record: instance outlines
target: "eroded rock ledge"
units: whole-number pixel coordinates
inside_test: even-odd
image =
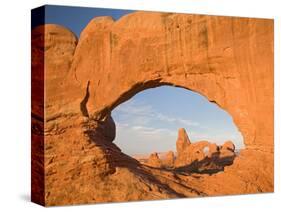
[[[32,70],[38,77],[33,78],[33,87],[41,88],[39,83],[45,82],[45,104],[40,96],[40,91],[32,96],[37,106],[32,107],[33,125],[44,119],[45,140],[39,147],[38,154],[33,154],[33,159],[40,158],[40,163],[34,163],[32,173],[34,186],[39,186],[38,181],[45,179],[44,189],[32,187],[32,200],[42,204],[53,205],[99,202],[141,200],[213,195],[273,192],[273,20],[147,12],[135,12],[115,21],[108,17],[94,18],[83,31],[79,40],[66,28],[55,25],[40,26],[32,31]],[[235,160],[233,164],[221,172],[212,175],[204,174],[186,175],[148,167],[125,155],[113,144],[115,125],[109,113],[118,105],[144,89],[156,87],[162,85],[179,86],[199,93],[228,112],[243,135],[246,148]],[[43,132],[33,135],[33,146],[37,147],[36,140]],[[45,67],[45,78],[42,77],[42,67]],[[43,191],[44,199],[37,198]],[[45,118],[42,112],[45,108]],[[43,176],[39,170],[44,170]]]

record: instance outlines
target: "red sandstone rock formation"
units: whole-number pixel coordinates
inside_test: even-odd
[[[162,166],[161,161],[157,153],[156,152],[151,154],[150,155],[148,159],[147,165],[151,166],[152,167],[160,168]]]
[[[214,155],[218,154],[219,152],[219,147],[214,143],[212,143],[208,145],[208,157],[210,158]]]
[[[178,131],[178,138],[176,142],[177,153],[177,157],[180,158],[184,157],[183,156],[183,154],[186,149],[191,143],[186,132],[184,128],[180,128]]]
[[[174,152],[172,151],[168,151],[165,156],[163,160],[162,161],[163,166],[169,168],[170,168],[174,167],[175,157]]]
[[[170,198],[265,192],[273,192],[273,24],[273,20],[164,13],[144,12],[137,12],[125,16],[116,21],[109,17],[94,18],[84,29],[77,43],[77,38],[66,28],[55,25],[38,26],[32,33],[32,182],[32,200],[43,205],[54,205]],[[112,143],[115,133],[115,125],[109,114],[114,108],[140,91],[163,85],[172,85],[192,90],[205,96],[210,101],[215,103],[230,114],[243,136],[246,147],[234,161],[233,165],[226,167],[224,171],[210,175],[189,175],[163,170],[150,168],[123,154],[117,146]]]
[[[226,141],[222,146],[221,150],[228,150],[234,152],[235,150],[235,146],[232,141]]]
[[[230,141],[225,142],[221,147],[217,146],[215,143],[211,143],[207,141],[201,141],[190,143],[189,140],[189,144],[185,146],[181,145],[182,148],[176,148],[179,150],[178,155],[175,162],[175,167],[182,167],[192,165],[191,168],[192,169],[198,168],[200,165],[202,169],[205,168],[204,163],[215,163],[217,169],[223,169],[227,165],[231,165],[235,157],[235,151],[234,153],[235,148],[234,144]],[[181,137],[188,138],[188,136],[183,128],[179,129],[179,134]],[[177,143],[178,145],[178,140],[182,140],[178,138]]]
[[[200,142],[195,142],[186,147],[185,149],[181,150],[180,157],[177,157],[176,162],[176,166],[183,166],[191,163],[195,161],[200,161],[204,159],[207,155],[204,152],[204,148],[209,146],[211,144],[207,141],[198,141]]]

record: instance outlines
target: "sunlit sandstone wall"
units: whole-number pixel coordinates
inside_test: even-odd
[[[81,97],[85,95],[87,83],[90,82],[89,91],[89,97],[86,106],[88,113],[96,119],[101,119],[108,115],[113,108],[132,97],[136,93],[147,88],[160,86],[165,84],[187,88],[206,96],[208,100],[217,104],[229,113],[243,135],[245,144],[249,148],[271,148],[273,144],[273,20],[193,15],[144,12],[137,12],[127,15],[115,22],[109,17],[101,17],[93,19],[83,31],[79,40],[74,56],[71,72],[82,90]]]
[[[32,150],[32,200],[44,205],[49,205],[134,200],[178,197],[171,189],[154,183],[150,174],[138,168],[134,160],[122,154],[120,150],[110,142],[115,138],[115,124],[110,117],[110,111],[118,105],[144,89],[164,85],[179,86],[202,94],[228,112],[243,135],[246,146],[250,151],[243,151],[243,157],[238,157],[233,166],[223,172],[192,183],[188,180],[189,186],[208,195],[249,193],[273,191],[273,25],[273,20],[224,17],[145,12],[137,12],[125,16],[115,22],[109,17],[94,18],[85,29],[78,41],[73,33],[64,27],[50,24],[38,27],[32,31]],[[181,189],[183,196],[193,196],[192,192]],[[133,192],[129,184],[124,184],[124,180],[134,184]],[[225,184],[226,179],[231,179],[232,185]],[[152,190],[142,190],[148,184]]]

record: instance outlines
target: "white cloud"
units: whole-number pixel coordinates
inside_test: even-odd
[[[129,100],[122,105],[117,107],[114,111],[115,112],[120,112],[124,113],[137,115],[139,116],[144,115],[148,115],[146,114],[152,113],[153,110],[151,106],[142,102],[134,100]]]
[[[144,135],[152,136],[163,137],[168,135],[171,136],[176,136],[177,132],[166,128],[158,128],[143,126],[134,126],[130,128],[133,130],[138,131],[138,133],[140,133]]]
[[[154,110],[151,105],[149,105],[143,102],[132,100],[130,100],[130,101],[114,110],[114,114],[118,114],[117,113],[129,122],[134,125],[138,125],[136,124],[142,125],[149,124],[150,121],[154,120],[154,121],[158,120],[162,122],[173,123],[177,124],[182,127],[188,127],[193,126],[200,127],[200,124],[196,122],[186,119],[184,119],[180,117],[172,117],[159,112]]]
[[[191,121],[192,120],[180,119],[182,118],[178,119],[178,123],[179,122],[187,126],[199,126],[199,123]]]
[[[125,123],[120,123],[122,122],[115,121],[116,128],[118,129],[125,128],[129,126],[129,124]]]
[[[243,139],[238,137],[237,136],[219,129],[215,130],[207,126],[201,125],[200,123],[180,117],[172,117],[155,110],[152,106],[139,100],[130,100],[115,109],[112,114],[116,124],[117,130],[117,136],[114,142],[128,153],[149,153],[155,151],[165,151],[175,149],[175,147],[177,136],[177,130],[175,126],[186,128],[188,135],[192,142],[203,140],[205,140],[219,144],[223,144],[225,140],[229,139],[230,140],[237,141],[243,145]],[[173,129],[168,127],[173,125]]]
[[[118,134],[114,142],[126,153],[131,155],[140,154],[149,154],[153,152],[158,151],[162,152],[170,150],[175,150],[175,146],[177,137],[177,132],[169,129],[163,128],[157,128],[137,125],[137,126],[118,127]]]

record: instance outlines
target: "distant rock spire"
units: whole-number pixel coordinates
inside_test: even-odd
[[[180,156],[191,143],[187,134],[184,128],[180,128],[178,131],[178,136],[177,140],[176,145],[178,156]]]

